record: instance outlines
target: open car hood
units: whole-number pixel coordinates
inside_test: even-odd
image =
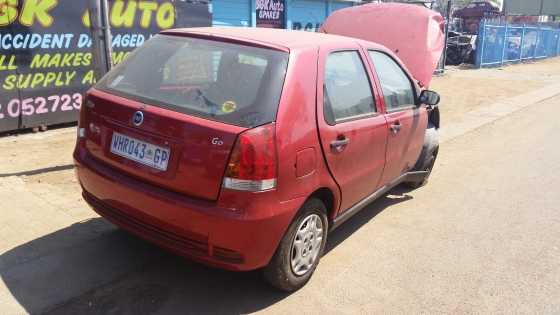
[[[444,45],[444,19],[439,13],[420,6],[414,5],[394,3],[368,4],[337,10],[326,19],[319,31],[325,33],[340,35],[362,39],[380,44],[391,50],[399,57],[421,86],[429,86],[434,72],[441,57]]]

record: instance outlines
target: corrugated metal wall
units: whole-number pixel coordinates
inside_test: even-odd
[[[327,15],[327,2],[318,0],[286,0],[288,9],[287,14],[288,19],[287,28],[290,29],[304,30],[311,31],[315,31],[325,19]]]
[[[213,26],[253,26],[251,20],[251,12],[255,10],[250,0],[212,0],[213,20]]]
[[[331,2],[330,8],[331,7],[330,13],[331,12],[344,8],[349,7],[353,5],[353,3],[349,2]]]
[[[287,29],[293,29],[311,31],[317,31],[317,30],[329,14],[336,10],[351,6],[354,4],[352,2],[311,0],[287,0]]]
[[[291,29],[298,29],[310,31],[316,31],[330,13],[336,10],[351,6],[353,2],[343,1],[307,0],[286,0],[286,28]],[[255,10],[255,0],[212,0],[213,26],[255,26],[254,14]]]

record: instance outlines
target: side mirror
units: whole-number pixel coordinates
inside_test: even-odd
[[[419,96],[419,100],[420,104],[431,105],[429,106],[434,106],[439,104],[441,98],[439,94],[437,92],[429,90],[423,90]]]

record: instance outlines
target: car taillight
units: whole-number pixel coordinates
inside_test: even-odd
[[[77,140],[80,141],[80,139],[84,139],[86,136],[86,130],[85,126],[86,122],[86,110],[83,105],[86,104],[91,103],[91,101],[87,99],[87,94],[84,94],[82,98],[82,107],[79,112],[79,116],[77,132]]]
[[[276,187],[277,175],[277,158],[275,140],[275,123],[248,130],[241,134],[237,140],[227,167],[223,183],[224,188],[235,190],[252,191],[262,191],[272,189]]]

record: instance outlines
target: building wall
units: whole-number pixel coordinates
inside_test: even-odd
[[[288,4],[288,23],[286,24],[288,29],[304,30],[309,31],[315,31],[319,28],[321,23],[325,20],[327,14],[326,9],[328,2],[324,1],[310,0],[287,0]]]
[[[355,3],[349,1],[305,0],[285,0],[285,25],[287,29],[292,29],[310,31],[316,31],[320,26],[329,14],[336,10],[351,6]],[[255,26],[255,0],[212,0],[213,26]]]
[[[95,81],[95,73],[92,66],[91,41],[89,26],[89,19],[85,19],[87,8],[86,1],[68,0],[30,0],[10,1],[0,0],[0,132],[76,121],[83,99],[82,95]],[[207,3],[188,1],[160,0],[145,0],[141,2],[151,9],[143,11],[139,6],[138,1],[109,0],[108,20],[112,28],[113,61],[117,63],[123,60],[131,51],[162,30],[172,28],[212,26],[212,18]],[[243,21],[236,15],[236,21]],[[231,9],[224,6],[226,11]]]
[[[530,0],[532,1],[524,0],[507,0],[506,5],[506,9],[508,14],[533,15],[560,15],[560,0]]]
[[[216,26],[253,26],[251,15],[251,9],[255,7],[251,0],[214,0],[212,3],[213,25]]]

